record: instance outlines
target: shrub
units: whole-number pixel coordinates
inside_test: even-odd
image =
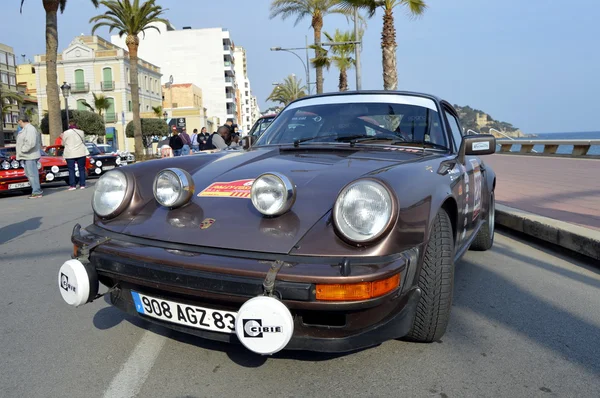
[[[106,133],[104,121],[102,117],[94,112],[89,111],[69,110],[69,117],[75,121],[79,129],[83,130],[86,135],[104,136]],[[41,120],[40,127],[43,134],[49,134],[49,124],[47,112]],[[68,121],[66,115],[66,111],[62,110],[61,112],[63,131],[68,130]]]

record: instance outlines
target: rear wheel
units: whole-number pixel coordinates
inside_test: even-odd
[[[479,231],[475,238],[470,247],[471,250],[480,251],[485,251],[490,249],[493,245],[494,240],[495,224],[495,196],[493,190],[490,195],[489,204],[489,208],[486,221],[482,226]]]
[[[413,325],[407,337],[412,340],[420,342],[432,342],[438,340],[445,332],[448,325],[453,296],[454,274],[454,242],[451,221],[445,210],[441,209],[434,220],[432,233],[425,250],[423,264],[419,277],[418,285],[422,292],[421,297],[417,305],[416,313]]]

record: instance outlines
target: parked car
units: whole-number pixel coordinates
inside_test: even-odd
[[[88,176],[99,176],[108,171],[126,164],[118,154],[105,154],[93,143],[87,142],[86,146],[90,154],[88,157],[87,166]]]
[[[111,145],[103,144],[95,144],[100,150],[103,154],[115,154],[121,157],[122,165],[130,164],[135,162],[135,155],[127,151],[119,151]]]
[[[248,134],[241,138],[240,144],[242,147],[247,148],[253,144],[258,138],[275,119],[277,116],[277,114],[262,115],[254,124]]]
[[[98,298],[99,283],[107,287],[111,303],[127,313],[176,330],[219,341],[240,342],[254,353],[271,354],[283,349],[342,352],[368,347],[402,336],[421,343],[439,340],[448,326],[452,304],[455,265],[468,249],[489,250],[493,244],[496,175],[480,156],[495,153],[495,138],[490,135],[463,135],[458,115],[450,103],[429,95],[404,92],[376,91],[337,93],[306,97],[288,104],[248,151],[222,151],[211,154],[162,159],[111,171],[99,179],[93,194],[94,223],[84,228],[77,224],[72,232],[75,254],[59,268],[58,279],[60,292],[67,303],[77,307]]]
[[[44,147],[41,153],[40,161],[42,165],[44,173],[44,180],[40,182],[52,183],[58,180],[62,180],[67,184],[69,184],[69,173],[66,160],[61,156],[65,147],[54,145]],[[78,177],[79,171],[75,171]]]
[[[16,161],[16,151],[15,147],[2,147],[0,150],[0,193],[2,192],[24,190],[30,190],[31,186],[28,179],[25,174],[24,165],[24,161]],[[40,173],[40,182],[44,181],[44,173],[40,163],[38,161],[38,169]]]

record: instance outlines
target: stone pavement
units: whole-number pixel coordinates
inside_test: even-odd
[[[589,159],[542,157],[534,156],[496,154],[484,157],[484,162],[492,167],[497,174],[496,197],[497,202],[521,210],[594,229],[600,231],[600,160]]]

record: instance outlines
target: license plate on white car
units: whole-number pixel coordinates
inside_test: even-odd
[[[8,185],[8,189],[17,189],[30,187],[30,183],[28,182],[24,182],[22,183],[16,183],[10,184]]]
[[[110,170],[115,168],[115,166],[104,166],[103,169],[106,170]]]
[[[227,333],[234,333],[237,313],[189,305],[153,297],[133,291],[131,292],[135,305],[136,311],[141,314],[166,321],[195,328]]]
[[[63,171],[65,172],[60,172],[56,174],[56,177],[62,177],[69,176],[69,172],[67,171]]]

